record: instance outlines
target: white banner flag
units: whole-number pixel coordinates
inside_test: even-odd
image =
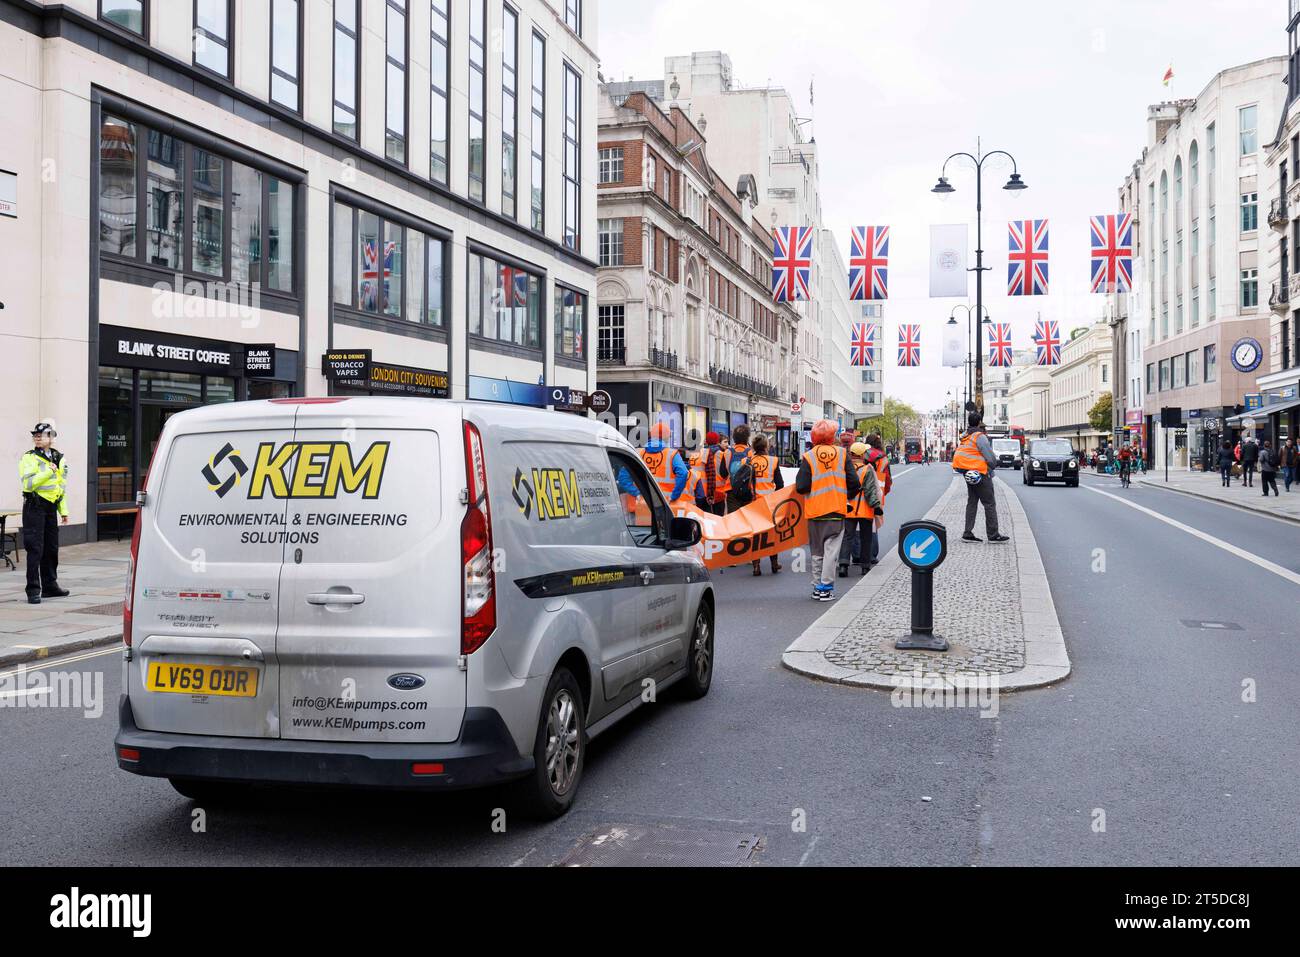
[[[951,324],[945,323],[943,327],[942,356],[942,364],[946,367],[962,367],[968,358],[968,354],[966,346],[966,329],[959,319],[957,323]]]
[[[968,297],[968,288],[966,258],[968,226],[964,224],[948,225],[931,225],[930,297]]]

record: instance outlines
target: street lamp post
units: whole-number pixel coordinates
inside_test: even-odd
[[[984,315],[982,296],[982,274],[986,270],[982,263],[982,181],[983,163],[992,156],[1001,155],[1010,159],[1013,165],[1013,171],[1003,190],[1018,191],[1028,187],[1021,179],[1014,156],[1002,150],[996,150],[986,154],[982,153],[977,141],[976,153],[958,152],[951,155],[945,160],[937,183],[931,191],[940,194],[949,194],[956,191],[945,176],[948,163],[959,157],[969,158],[975,164],[976,176],[977,243],[975,272],[977,277],[976,308],[977,314]],[[975,380],[973,401],[979,411],[983,413],[983,345],[982,322],[976,325],[976,349],[974,357]]]

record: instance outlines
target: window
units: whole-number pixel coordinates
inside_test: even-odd
[[[586,359],[585,341],[586,295],[563,286],[557,285],[555,300],[555,352],[557,356],[575,359]]]
[[[392,220],[377,211],[357,208],[335,201],[333,219],[333,301],[335,305],[371,315],[439,327],[443,326],[445,242],[442,238]]]
[[[1253,231],[1258,228],[1258,192],[1253,192],[1241,195],[1241,229],[1242,233]]]
[[[1190,326],[1193,330],[1198,327],[1200,323],[1200,308],[1199,287],[1194,286],[1191,291],[1190,310]]]
[[[147,40],[148,36],[147,23],[147,3],[143,0],[100,0],[99,9],[99,17],[123,29],[134,33]]]
[[[1240,301],[1243,309],[1254,308],[1258,306],[1258,268],[1240,270]]]
[[[1146,364],[1146,387],[1148,394],[1149,394],[1155,391],[1154,384],[1154,364]]]
[[[1256,104],[1239,108],[1239,125],[1240,155],[1244,157],[1254,155],[1258,150],[1257,122],[1258,110]]]
[[[1198,351],[1194,350],[1186,353],[1187,379],[1188,386],[1200,384],[1200,355]]]
[[[469,302],[468,325],[471,336],[499,341],[537,350],[542,349],[541,326],[542,302],[541,280],[538,275],[514,265],[497,261],[490,257],[471,252],[468,257]]]
[[[485,136],[484,107],[486,95],[485,53],[486,15],[484,0],[469,0],[470,5],[469,82],[468,110],[469,114],[469,198],[482,204],[485,200],[484,182],[485,172]]]
[[[578,36],[582,36],[582,31],[581,0],[565,0],[565,22]]]
[[[168,134],[106,115],[100,130],[100,179],[99,216],[101,253],[176,272],[243,283],[260,283],[265,289],[293,293],[294,185]],[[137,243],[138,223],[145,224],[145,243]],[[138,156],[137,142],[145,145],[144,156]]]
[[[300,74],[300,41],[302,30],[302,12],[300,0],[272,0],[271,6],[270,83],[270,95],[273,102],[296,112],[301,111],[299,78]]]
[[[538,232],[545,232],[544,213],[545,191],[544,187],[545,165],[544,153],[545,141],[545,72],[546,56],[545,39],[535,32],[532,38],[532,86],[531,171],[531,228]]]
[[[517,215],[517,92],[518,21],[517,14],[507,5],[503,10],[502,54],[502,214],[514,220]]]
[[[228,0],[194,0],[193,63],[228,80],[232,74],[229,46],[233,23],[233,4]]]
[[[625,306],[619,305],[598,306],[598,361],[624,362],[625,354]]]
[[[1187,368],[1185,355],[1180,354],[1172,358],[1173,374],[1173,379],[1172,384],[1174,389],[1184,388],[1187,384],[1186,376]]]
[[[386,0],[385,43],[385,157],[402,164],[406,164],[406,83],[407,33],[405,0]]]
[[[578,73],[566,63],[564,67],[564,161],[563,165],[564,195],[563,241],[568,249],[581,250],[580,237],[581,123],[581,79]]]
[[[1165,359],[1159,361],[1159,387],[1160,391],[1167,391],[1170,387],[1170,379],[1171,363],[1169,359]]]
[[[444,185],[448,184],[449,162],[448,146],[450,70],[449,61],[449,21],[448,0],[431,0],[430,77],[430,179]]]
[[[1106,385],[1109,381],[1108,374],[1108,366],[1103,363],[1100,368],[1101,378],[1101,383]],[[1001,395],[1006,395],[1005,390]]]
[[[334,0],[334,68],[333,81],[334,91],[333,128],[335,133],[356,141],[359,136],[357,106],[359,94],[360,48],[358,41],[360,14],[360,0]]]
[[[624,175],[624,149],[620,147],[600,149],[599,154],[599,182],[603,184],[622,183]]]
[[[599,266],[622,266],[624,262],[624,239],[623,220],[615,218],[599,220],[598,228]]]
[[[1217,348],[1215,344],[1211,344],[1204,347],[1203,351],[1204,363],[1204,381],[1211,384],[1217,380]]]

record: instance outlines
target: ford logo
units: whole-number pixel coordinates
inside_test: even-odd
[[[387,684],[395,690],[406,691],[411,691],[416,690],[424,686],[426,682],[425,678],[417,674],[409,673],[401,673],[390,676],[387,680]]]

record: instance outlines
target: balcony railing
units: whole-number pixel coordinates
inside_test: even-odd
[[[650,351],[650,362],[653,366],[670,371],[676,371],[678,367],[677,353],[653,348]]]
[[[1287,226],[1288,220],[1287,208],[1285,197],[1277,197],[1271,201],[1268,213],[1268,223],[1271,228],[1278,230],[1285,230]]]
[[[721,369],[712,365],[709,370],[709,378],[716,384],[746,392],[752,395],[764,397],[770,399],[776,399],[779,393],[777,387],[748,376]]]
[[[1290,298],[1288,282],[1285,281],[1281,282],[1276,282],[1272,284],[1272,291],[1269,300],[1269,305],[1275,312],[1286,313]]]
[[[598,353],[597,358],[598,364],[602,364],[621,365],[625,364],[626,354],[626,347],[622,345],[617,346],[604,346],[598,347]]]

